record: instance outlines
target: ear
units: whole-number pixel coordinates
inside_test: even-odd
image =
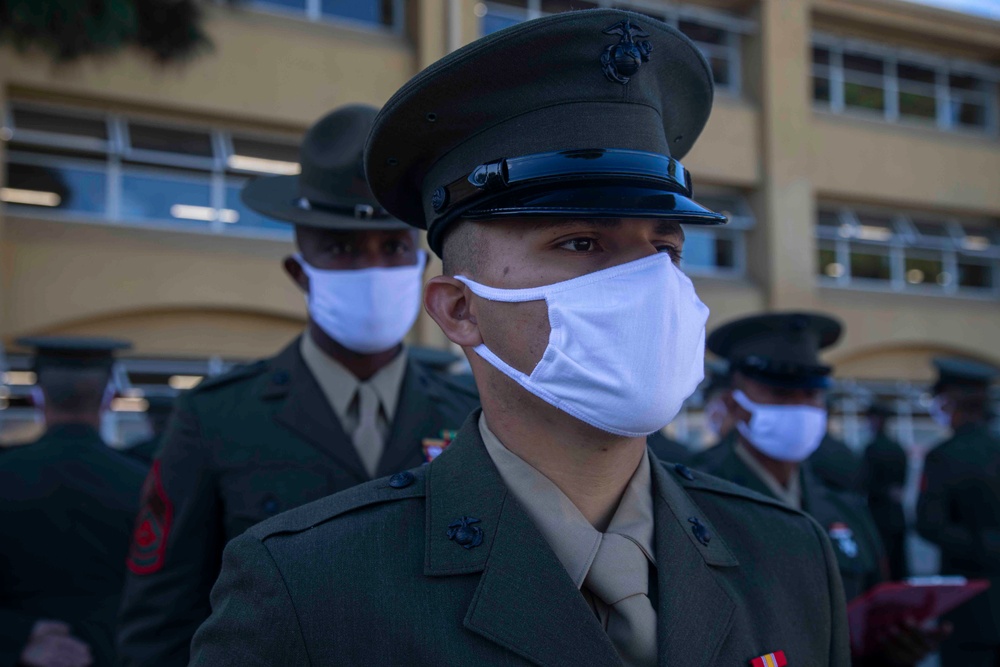
[[[733,389],[728,389],[720,396],[730,417],[737,421],[744,421],[748,422],[751,416],[749,412],[744,409],[733,397]]]
[[[424,294],[424,305],[427,312],[438,325],[450,341],[464,348],[474,347],[482,343],[482,339],[476,318],[472,310],[471,293],[465,284],[449,276],[438,276],[431,279],[426,286]]]
[[[304,293],[309,293],[309,279],[298,260],[295,257],[289,256],[284,259],[283,265],[286,272]]]

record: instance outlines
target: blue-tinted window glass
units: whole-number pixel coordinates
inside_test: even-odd
[[[321,0],[321,11],[323,15],[376,24],[391,23],[391,18],[384,15],[382,0]]]
[[[226,208],[238,214],[238,221],[234,224],[225,227],[252,227],[281,230],[290,233],[292,229],[291,225],[274,220],[261,215],[248,207],[240,200],[241,185],[228,185],[226,191]]]
[[[486,35],[520,23],[526,19],[526,10],[515,6],[507,6],[497,3],[489,3],[482,6],[487,10],[485,14],[481,16],[481,31],[482,35]]]
[[[122,178],[122,192],[121,217],[127,219],[142,219],[164,221],[178,224],[205,225],[209,224],[215,214],[210,207],[210,188],[207,177],[203,180],[195,178],[180,178],[168,175],[159,175],[145,172],[133,173],[126,172]]]
[[[683,250],[683,259],[682,263],[685,267],[696,268],[716,268],[716,257],[715,236],[711,232],[689,228],[685,229],[685,238]]]
[[[29,206],[40,211],[48,210],[65,211],[98,215],[104,215],[106,211],[106,174],[101,171],[93,171],[69,167],[8,164],[5,186],[16,191],[8,194],[8,204]]]

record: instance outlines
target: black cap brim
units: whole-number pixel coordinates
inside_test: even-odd
[[[379,218],[365,218],[337,214],[327,209],[304,205],[301,201],[298,176],[290,175],[261,177],[247,184],[240,193],[243,203],[256,212],[266,217],[282,222],[316,228],[347,231],[382,230],[402,230],[411,228],[406,224],[391,217]]]

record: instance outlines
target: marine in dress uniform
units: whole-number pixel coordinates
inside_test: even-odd
[[[890,577],[895,580],[906,578],[908,569],[906,547],[907,524],[902,502],[908,467],[907,455],[901,445],[886,433],[886,421],[892,413],[888,407],[875,403],[868,411],[867,415],[872,425],[873,440],[866,446],[864,454],[868,505],[886,550]]]
[[[38,337],[19,340],[20,345],[37,349],[34,366],[45,402],[46,432],[35,442],[9,450],[0,461],[0,664],[35,667],[53,665],[106,667],[117,664],[114,646],[114,624],[124,582],[124,564],[145,470],[141,465],[108,447],[99,437],[100,413],[107,407],[114,351],[129,347],[126,342],[111,339]]]
[[[943,358],[934,360],[939,376],[934,388],[936,413],[945,417],[952,431],[952,437],[937,446],[926,456],[917,516],[917,532],[941,549],[941,574],[991,580],[991,589],[956,609],[949,617],[955,625],[955,633],[942,647],[943,667],[995,667],[1000,664],[1000,440],[990,433],[988,426],[990,386],[1000,372],[993,366],[965,359]]]
[[[414,232],[385,213],[369,193],[362,169],[362,149],[376,109],[352,105],[328,114],[309,130],[301,148],[301,175],[263,178],[249,184],[242,195],[248,204],[265,215],[294,224],[299,255],[285,260],[286,270],[309,295],[309,326],[302,336],[275,356],[207,380],[181,396],[150,475],[150,490],[137,520],[119,632],[119,646],[126,666],[172,667],[188,664],[190,641],[199,624],[209,615],[209,592],[220,570],[224,545],[262,519],[378,477],[425,462],[424,439],[440,439],[444,430],[458,429],[478,402],[474,390],[442,369],[441,355],[419,355],[399,343],[417,316],[423,265]]]
[[[725,400],[737,427],[719,444],[691,460],[691,467],[737,484],[806,512],[826,531],[832,542],[848,603],[886,578],[884,551],[874,522],[861,496],[824,484],[814,473],[811,455],[827,431],[823,391],[828,386],[831,369],[820,361],[819,351],[833,345],[841,336],[841,325],[834,319],[815,313],[773,313],[737,319],[720,327],[709,335],[706,346],[714,353],[728,361],[733,372],[730,391]],[[934,648],[934,634],[925,635],[909,627],[901,639],[885,644],[879,654],[866,659],[865,664],[914,665]]]
[[[158,451],[177,397],[173,395],[148,395],[144,398],[148,404],[146,416],[152,431],[151,436],[129,447],[125,453],[150,466]]]
[[[212,598],[213,612],[191,644],[193,666],[293,664],[524,665],[745,665],[765,658],[805,665],[848,665],[843,593],[829,539],[810,518],[782,503],[676,465],[664,466],[648,452],[645,436],[669,423],[702,379],[705,309],[676,265],[683,240],[679,223],[716,224],[725,220],[694,202],[689,178],[679,162],[706,123],[713,98],[711,72],[698,49],[677,30],[641,14],[607,9],[556,14],[496,32],[440,60],[403,87],[380,112],[366,148],[366,174],[379,201],[398,218],[427,229],[431,248],[442,256],[445,275],[430,280],[423,300],[429,313],[468,357],[484,404],[441,456],[428,465],[372,482],[263,522],[229,544]]]

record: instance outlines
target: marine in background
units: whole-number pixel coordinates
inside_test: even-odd
[[[263,519],[396,471],[419,465],[443,447],[478,402],[474,389],[451,375],[438,355],[421,356],[402,342],[419,313],[425,258],[415,231],[387,214],[373,198],[363,176],[362,148],[377,109],[355,104],[327,114],[310,128],[301,145],[301,174],[261,178],[248,184],[241,195],[248,206],[264,215],[294,226],[296,252],[282,262],[286,273],[307,298],[309,321],[303,334],[275,356],[204,381],[180,397],[153,466],[128,561],[129,574],[117,639],[126,667],[181,667],[188,664],[191,637],[210,612],[209,594],[221,568],[224,545]]]
[[[108,409],[113,392],[111,380],[114,353],[130,346],[124,341],[93,338],[35,337],[18,340],[19,345],[35,349],[34,368],[43,403],[46,431],[37,441],[8,450],[0,459],[0,664],[22,667],[110,667],[117,664],[114,642],[115,621],[124,582],[124,565],[145,471],[142,465],[105,445],[99,434],[102,412]]]
[[[1000,440],[990,430],[990,390],[1000,372],[996,366],[962,358],[940,358],[933,361],[939,376],[932,388],[933,398],[931,414],[940,424],[951,431],[951,436],[931,450],[925,460],[917,516],[917,529],[920,535],[937,546],[941,553],[941,574],[990,580],[990,589],[948,615],[955,626],[955,634],[942,646],[942,667],[995,667],[1000,664]]]
[[[731,387],[725,401],[736,427],[722,443],[694,458],[689,465],[785,503],[812,516],[832,540],[847,601],[851,601],[886,578],[883,548],[875,524],[861,496],[825,485],[812,471],[812,457],[827,432],[827,413],[824,391],[829,385],[832,368],[821,361],[818,352],[835,344],[843,331],[839,322],[822,314],[793,312],[765,314],[738,319],[715,329],[706,340],[708,349],[731,364]],[[936,649],[938,641],[948,630],[922,630],[911,624],[901,624],[885,637],[877,655],[853,661],[855,665],[915,665]]]
[[[898,442],[889,436],[886,423],[893,413],[889,406],[876,402],[866,412],[872,436],[864,451],[868,505],[886,551],[889,575],[894,581],[908,577],[908,569],[906,543],[907,523],[903,506],[903,494],[907,479],[908,463],[906,452]]]

